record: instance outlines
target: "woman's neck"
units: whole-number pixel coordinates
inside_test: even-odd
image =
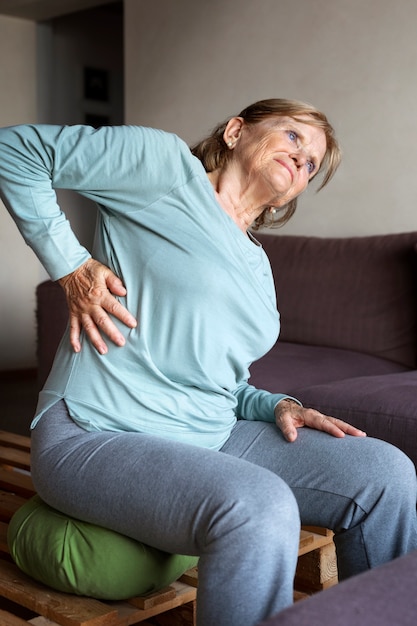
[[[216,170],[207,174],[210,181],[214,189],[216,199],[222,208],[233,220],[246,236],[248,230],[255,220],[262,212],[265,207],[254,207],[243,194],[236,192],[231,180],[226,175],[222,175],[221,170]]]

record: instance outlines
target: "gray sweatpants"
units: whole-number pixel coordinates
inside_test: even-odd
[[[347,437],[340,439],[309,429],[300,429],[297,442],[287,443],[273,423],[238,421],[229,439],[220,452],[138,433],[86,432],[69,418],[65,404],[61,401],[46,413],[32,432],[32,474],[37,491],[46,502],[67,514],[110,528],[168,552],[199,555],[198,626],[253,626],[292,603],[293,580],[297,558],[300,524],[318,525],[334,530],[340,579],[383,563],[417,548],[416,499],[416,478],[414,465],[401,451],[377,439]]]

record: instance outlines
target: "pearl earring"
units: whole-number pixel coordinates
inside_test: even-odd
[[[233,143],[232,141],[228,141],[227,144],[227,145],[229,148],[233,147]]]

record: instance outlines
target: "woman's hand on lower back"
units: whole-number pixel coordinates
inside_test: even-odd
[[[90,259],[73,272],[65,276],[58,281],[65,292],[69,309],[70,331],[70,342],[75,352],[79,352],[81,348],[80,336],[83,329],[92,344],[100,354],[107,354],[108,348],[103,338],[104,334],[116,345],[121,346],[125,345],[125,339],[111,318],[112,315],[131,328],[135,328],[137,324],[136,320],[115,296],[126,296],[126,290],[122,282],[108,267],[93,259]]]

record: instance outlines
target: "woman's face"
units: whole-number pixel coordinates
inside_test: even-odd
[[[260,205],[281,207],[303,192],[318,170],[326,151],[326,139],[324,131],[318,127],[303,123],[303,116],[296,120],[290,117],[275,117],[251,126],[246,125],[241,118],[232,118],[226,129],[227,140],[231,137],[236,141],[234,149],[234,161],[241,170],[247,189]]]

